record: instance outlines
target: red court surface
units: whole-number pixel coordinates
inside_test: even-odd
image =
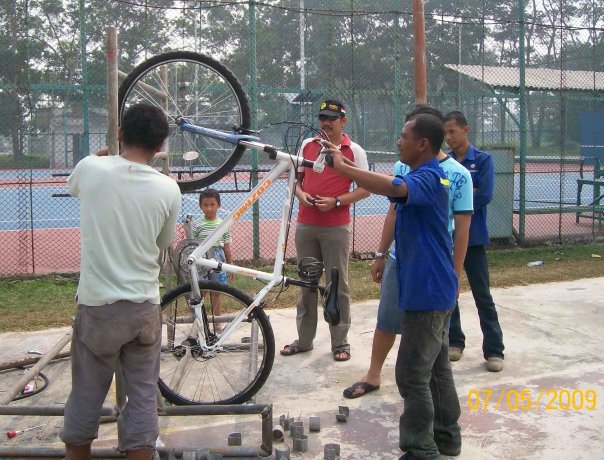
[[[70,273],[79,271],[79,228],[36,230],[32,232],[27,230],[0,232],[0,245],[3,249],[3,255],[0,261],[0,276],[24,275],[54,273]],[[362,217],[355,220],[354,229],[356,237],[351,245],[351,250],[358,252],[370,252],[375,250],[383,222],[383,217]],[[232,229],[233,245],[234,260],[251,260],[253,256],[253,221],[242,221],[236,223]],[[275,220],[260,221],[260,258],[274,260],[279,230],[279,221]],[[293,239],[296,222],[292,222],[286,257],[295,257],[295,247]],[[184,232],[180,226],[176,242],[180,241],[184,236]],[[32,246],[36,257],[32,258]]]
[[[70,273],[79,271],[79,228],[57,229],[36,230],[32,232],[27,230],[0,232],[0,246],[2,250],[0,261],[0,276],[21,276],[54,273]],[[560,240],[560,234],[563,241],[598,236],[604,237],[604,227],[595,220],[583,218],[576,224],[574,214],[531,215],[526,217],[526,237],[527,241]],[[354,235],[351,242],[351,250],[355,253],[369,253],[376,250],[383,223],[383,216],[358,216],[352,224]],[[253,221],[239,221],[232,228],[234,260],[251,260],[253,256]],[[279,221],[275,220],[260,221],[260,258],[272,260],[274,258],[278,236]],[[292,223],[286,257],[295,257],[295,248],[293,237],[295,230],[295,222]],[[184,232],[180,227],[177,242],[183,238]],[[518,229],[518,216],[514,215],[514,228]],[[35,252],[32,258],[32,246]]]

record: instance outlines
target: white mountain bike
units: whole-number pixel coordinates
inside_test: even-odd
[[[136,67],[120,86],[119,97],[120,117],[129,106],[143,101],[163,108],[170,122],[169,151],[183,193],[206,187],[226,175],[237,164],[247,147],[263,151],[276,163],[272,168],[211,234],[187,258],[190,280],[167,293],[162,297],[163,333],[159,388],[165,398],[176,404],[233,404],[247,401],[260,390],[271,372],[275,351],[274,335],[268,318],[263,309],[263,300],[270,290],[279,285],[295,285],[319,291],[324,303],[324,318],[332,324],[339,324],[339,311],[337,300],[338,272],[334,267],[328,275],[330,284],[325,288],[317,284],[323,273],[323,265],[315,260],[302,260],[299,269],[300,280],[283,276],[284,255],[297,170],[299,165],[319,171],[324,169],[324,154],[312,162],[261,143],[249,129],[250,113],[246,96],[237,78],[224,66],[215,60],[202,54],[178,51],[155,56]],[[271,273],[219,262],[204,256],[244,212],[269,189],[283,173],[287,175],[287,189],[283,204],[274,268]],[[236,287],[221,283],[198,279],[198,267],[248,276],[266,282],[266,286],[253,297]],[[230,313],[214,316],[211,300],[216,293],[221,296],[222,310]]]

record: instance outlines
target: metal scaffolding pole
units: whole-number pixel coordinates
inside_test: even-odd
[[[72,335],[72,330],[68,330],[70,331],[58,341],[44,357],[43,357],[17,381],[0,399],[0,406],[5,406],[6,405],[13,401],[14,397],[23,389],[28,382],[35,378],[46,365],[58,355],[65,346],[71,341]],[[0,407],[1,410],[4,407]]]
[[[213,447],[197,449],[200,452],[209,452],[231,457],[263,457],[270,456],[272,452],[272,404],[243,404],[241,405],[208,405],[168,406],[158,409],[158,415],[163,416],[220,415],[239,415],[260,414],[262,421],[262,438],[260,447]],[[65,448],[50,448],[29,446],[27,447],[0,447],[0,458],[61,458],[65,456]],[[0,415],[45,416],[64,416],[64,406],[0,406]],[[92,450],[92,458],[122,458],[125,456],[114,449],[101,448]],[[173,454],[180,458],[184,452],[197,451],[188,447],[165,448],[161,447],[156,450],[161,454]],[[118,408],[102,407],[101,416],[117,417],[119,412]]]

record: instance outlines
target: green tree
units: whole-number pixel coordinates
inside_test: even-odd
[[[31,115],[37,99],[30,91],[31,85],[38,80],[42,72],[39,68],[29,65],[31,58],[41,59],[45,46],[43,38],[34,33],[40,28],[40,21],[36,14],[31,14],[39,8],[39,2],[31,1],[26,9],[26,3],[15,0],[7,0],[0,5],[0,121],[0,134],[10,137],[11,141],[13,154],[16,162],[23,161],[25,153],[25,137],[28,126],[28,119]]]

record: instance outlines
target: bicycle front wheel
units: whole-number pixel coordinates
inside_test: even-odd
[[[250,111],[246,95],[239,81],[229,69],[215,60],[203,54],[185,51],[174,51],[155,56],[138,65],[127,77],[119,87],[119,114],[121,120],[125,111],[133,104],[144,102],[160,107],[166,112],[170,125],[170,135],[163,149],[170,154],[170,170],[184,193],[208,186],[222,178],[235,166],[243,154],[245,147],[182,131],[174,121],[181,116],[195,125],[223,131],[231,131],[235,125],[248,130],[250,123]]]
[[[211,353],[203,351],[199,345],[199,338],[203,337],[206,343],[215,343],[219,333],[218,324],[219,320],[212,315],[212,305],[219,295],[222,311],[222,318],[232,316],[252,304],[252,298],[239,289],[222,283],[200,280],[199,285],[203,294],[208,327],[200,326],[198,321],[193,320],[194,314],[189,304],[191,293],[190,283],[180,286],[166,294],[162,299],[162,346],[159,387],[163,396],[172,403],[180,405],[205,404],[236,404],[245,402],[258,392],[268,378],[274,361],[275,347],[273,331],[264,309],[258,307],[233,330],[219,349]]]

